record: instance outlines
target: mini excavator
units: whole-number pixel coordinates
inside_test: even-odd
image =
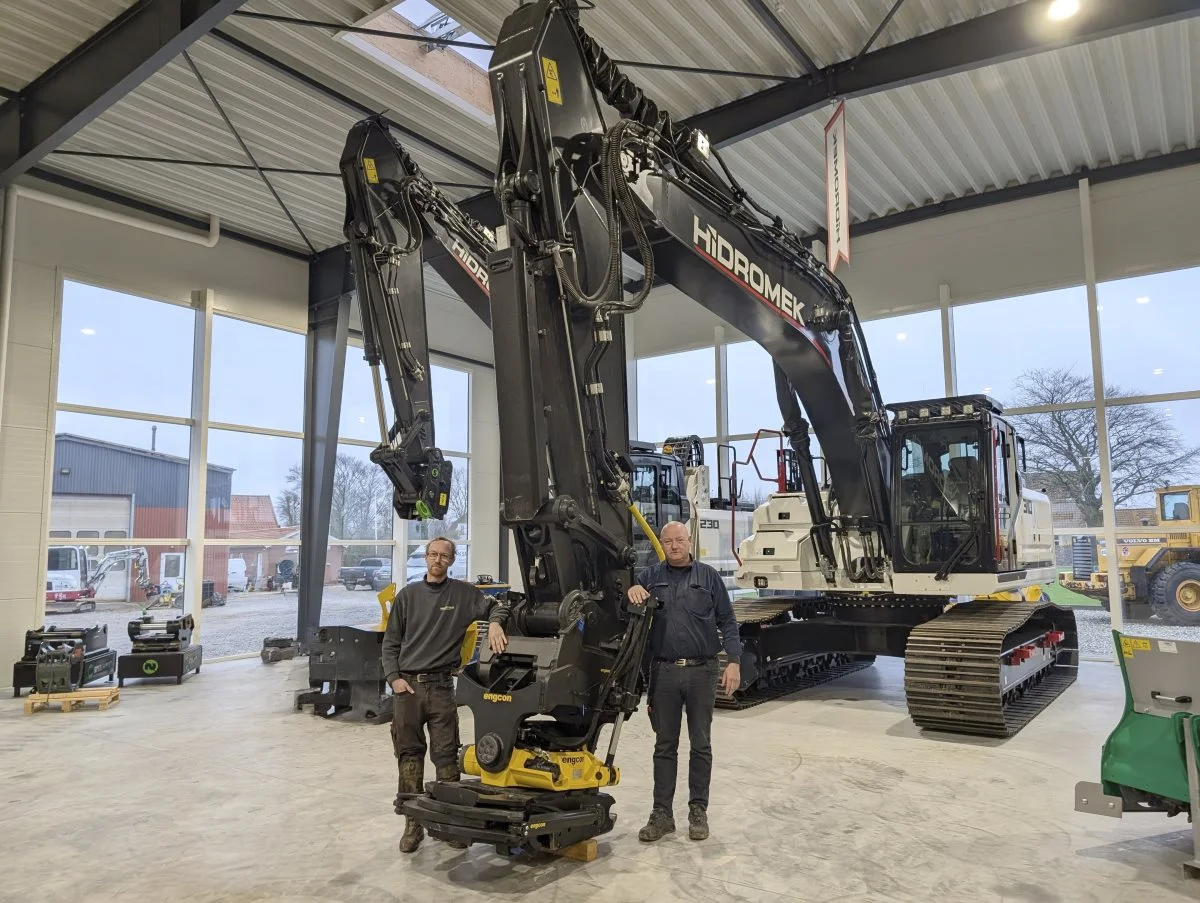
[[[677,123],[626,77],[581,27],[576,6],[566,0],[540,0],[519,7],[504,20],[489,71],[500,145],[494,189],[504,216],[486,265],[495,363],[505,394],[500,410],[502,522],[514,532],[524,592],[510,592],[509,646],[500,654],[483,649],[458,677],[458,700],[473,710],[475,741],[460,753],[467,780],[434,782],[403,807],[434,837],[495,845],[498,852],[556,851],[611,830],[616,741],[644,691],[641,666],[656,601],[633,607],[625,600],[637,558],[632,539],[624,316],[641,308],[657,274],[763,346],[774,360],[775,388],[789,445],[788,485],[755,513],[755,535],[743,542],[738,582],[764,590],[819,590],[789,604],[780,636],[804,653],[848,646],[857,654],[904,654],[909,708],[918,726],[1007,737],[1074,679],[1075,633],[1072,613],[1040,600],[1039,584],[1054,579],[1048,498],[1022,485],[1019,438],[996,401],[981,395],[883,406],[856,312],[844,287],[779,220],[748,198],[702,133]],[[640,290],[627,297],[621,278],[624,250],[638,257],[646,274]],[[402,496],[435,476],[427,462],[408,457],[417,480],[392,479]],[[828,487],[818,486],[809,443],[810,428],[821,444],[829,474]],[[433,509],[437,493],[420,496]]]

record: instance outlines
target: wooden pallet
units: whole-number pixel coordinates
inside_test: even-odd
[[[32,693],[24,700],[24,711],[26,715],[58,704],[63,712],[69,712],[89,701],[97,702],[99,710],[107,710],[110,706],[119,702],[120,690],[116,687],[104,688],[84,689],[63,693],[42,694]]]
[[[596,839],[589,839],[552,851],[551,855],[562,858],[585,862],[590,862],[596,860],[598,853],[598,845]]]

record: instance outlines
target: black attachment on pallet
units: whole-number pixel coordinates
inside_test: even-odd
[[[117,667],[117,653],[107,647],[107,625],[61,629],[53,626],[26,631],[24,656],[13,667],[13,696],[19,697],[23,688],[37,688],[40,657],[49,650],[70,647],[72,655],[70,659],[66,690],[73,690],[105,677],[111,681]],[[44,662],[49,668],[49,658]]]

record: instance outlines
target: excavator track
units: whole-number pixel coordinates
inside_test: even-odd
[[[962,734],[1003,738],[1012,737],[1075,681],[1078,663],[1078,641],[1074,613],[1048,602],[1030,603],[978,600],[958,605],[910,631],[905,654],[905,687],[909,713],[918,728]]]
[[[790,673],[774,677],[763,686],[754,686],[735,692],[731,697],[718,692],[715,704],[719,709],[742,710],[797,692],[815,687],[844,677],[871,666],[875,656],[857,656],[840,653],[816,653],[809,656],[802,662],[792,666]]]
[[[871,666],[875,656],[859,656],[842,653],[809,651],[778,658],[769,665],[759,664],[761,671],[750,686],[740,689],[730,696],[718,693],[716,703],[720,709],[743,710],[800,691],[833,681]],[[796,608],[797,600],[791,597],[785,601],[757,598],[733,601],[732,606],[743,639],[749,650],[754,650],[760,631],[782,627],[791,622],[790,613]],[[724,666],[724,653],[720,657]]]

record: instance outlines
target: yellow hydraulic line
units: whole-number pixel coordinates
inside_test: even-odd
[[[641,527],[648,538],[656,554],[659,561],[665,560],[665,554],[658,539],[642,515],[640,511],[634,504],[630,503],[628,508],[635,520]]]

